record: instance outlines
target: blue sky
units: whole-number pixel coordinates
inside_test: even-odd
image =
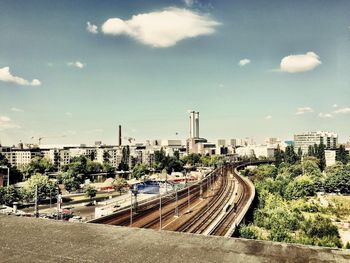
[[[231,1],[89,1],[85,0],[57,1],[1,0],[0,8],[0,139],[3,144],[13,144],[19,141],[32,142],[31,137],[65,135],[65,138],[47,138],[44,143],[93,143],[96,139],[108,143],[117,143],[117,125],[122,123],[125,136],[135,137],[137,141],[155,138],[177,138],[185,139],[188,135],[188,110],[200,111],[200,135],[209,139],[226,138],[253,137],[260,141],[267,137],[293,138],[293,133],[310,130],[326,130],[338,132],[343,142],[350,137],[349,119],[350,115],[350,1],[309,0],[291,1],[271,0]]]

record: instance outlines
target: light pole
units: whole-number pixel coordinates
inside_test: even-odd
[[[9,181],[10,177],[10,171],[9,167],[5,166],[0,166],[1,169],[7,169],[7,186],[11,185],[10,184],[10,179]]]
[[[178,203],[178,196],[177,185],[175,185],[175,200],[176,204],[175,211],[175,216],[178,217],[179,216]]]

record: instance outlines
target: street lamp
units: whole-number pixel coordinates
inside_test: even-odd
[[[10,170],[9,167],[5,166],[0,166],[1,169],[7,169],[7,185],[8,187],[10,183],[9,178],[10,174]]]

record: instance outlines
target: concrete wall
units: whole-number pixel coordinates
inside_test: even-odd
[[[259,262],[334,262],[342,263],[350,262],[350,252],[343,250],[258,241],[177,233],[173,232],[159,231],[103,225],[75,223],[48,221],[49,220],[0,215],[0,262],[135,262],[150,263],[164,262],[168,263],[175,262],[242,262],[246,263]]]

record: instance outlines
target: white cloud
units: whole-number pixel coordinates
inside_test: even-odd
[[[70,112],[66,112],[65,115],[70,117],[70,116],[74,115]]]
[[[339,106],[337,104],[333,104],[332,106],[333,108],[337,108]]]
[[[214,33],[216,25],[217,26],[221,24],[214,20],[208,15],[204,15],[187,9],[173,8],[168,8],[161,11],[154,12],[135,15],[129,20],[123,20],[119,18],[109,18],[102,26],[102,33],[110,35],[127,35],[137,40],[146,45],[163,48],[176,45],[180,41],[188,38],[192,38],[203,35],[209,35]]]
[[[290,55],[285,57],[281,60],[280,67],[280,71],[291,73],[305,72],[308,71],[315,69],[317,67],[322,64],[317,54],[313,52],[307,52],[306,54]]]
[[[5,68],[0,68],[0,81],[13,83],[24,86],[37,86],[41,85],[41,83],[38,79],[34,79],[31,81],[29,81],[20,77],[12,75],[9,67],[3,67]]]
[[[246,59],[241,59],[239,62],[239,66],[244,66],[250,63],[251,61],[249,59],[245,58]]]
[[[15,128],[19,128],[19,126],[14,123],[13,122],[9,117],[5,116],[0,116],[0,130],[10,129]]]
[[[321,113],[323,112],[319,113],[318,117],[319,116],[321,118],[331,118],[334,116],[330,113]]]
[[[76,62],[68,62],[67,65],[70,66],[75,67],[81,69],[85,67],[86,65],[79,61],[74,61]]]
[[[92,24],[88,21],[87,23],[86,30],[89,32],[93,34],[97,34],[98,32],[98,27],[96,25]]]
[[[273,119],[272,118],[272,116],[270,115],[268,115],[264,118],[267,120]]]
[[[194,5],[195,1],[196,0],[183,0],[184,4],[188,7],[192,7]]]
[[[11,111],[16,112],[24,112],[24,110],[19,108],[13,107],[12,106]]]
[[[335,114],[350,114],[350,108],[348,107],[343,107],[345,108],[340,108],[334,111]]]
[[[302,115],[306,113],[311,113],[315,111],[310,107],[301,107],[297,108],[296,116],[297,115]]]

